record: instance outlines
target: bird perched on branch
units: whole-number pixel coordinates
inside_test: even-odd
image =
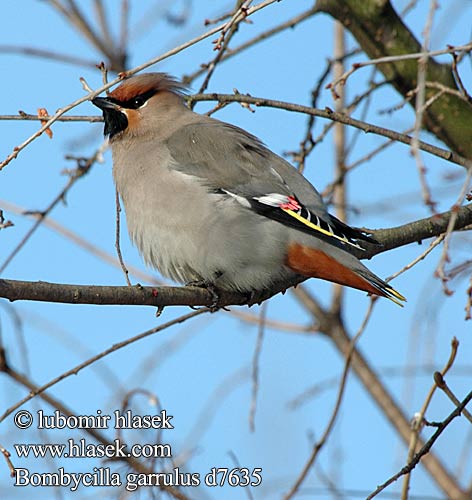
[[[286,161],[272,152],[258,139],[241,128],[193,112],[185,104],[185,87],[175,79],[163,73],[148,73],[126,79],[106,97],[92,100],[103,112],[105,124],[104,134],[109,137],[113,158],[113,175],[125,208],[129,233],[147,264],[156,268],[165,276],[177,282],[256,294],[275,283],[299,275],[327,280],[388,298],[398,304],[405,300],[401,294],[369,270],[351,253],[353,249],[362,249],[366,242],[376,244],[376,240],[359,230],[348,226],[329,213],[319,193],[299,172]]]

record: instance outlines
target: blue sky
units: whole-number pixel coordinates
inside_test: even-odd
[[[176,454],[191,453],[185,470],[203,474],[213,467],[236,467],[232,453],[241,467],[262,467],[263,485],[253,490],[254,498],[280,498],[303,467],[314,439],[319,438],[333,409],[337,386],[327,384],[342,373],[343,361],[329,339],[317,333],[303,334],[266,328],[260,359],[260,378],[255,432],[249,432],[248,417],[251,400],[251,368],[258,326],[225,311],[203,316],[127,347],[53,387],[51,393],[79,414],[111,413],[119,407],[125,393],[140,387],[157,395],[164,409],[174,416],[175,429],[163,434]],[[453,335],[460,340],[459,353],[449,381],[459,398],[470,390],[471,326],[463,320],[467,280],[451,282],[455,295],[446,298],[433,274],[441,253],[437,248],[427,259],[396,279],[393,285],[409,299],[403,310],[385,300],[379,301],[358,346],[395,396],[410,417],[419,409],[432,382],[432,372],[445,364]],[[1,303],[1,334],[11,365],[40,385],[112,345],[189,311],[185,308],[167,308],[157,320],[151,307],[83,306],[26,302],[12,304]],[[356,378],[351,373],[336,429],[301,491],[300,497],[328,498],[324,476],[330,477],[342,490],[369,492],[404,465],[406,450]],[[244,93],[309,105],[311,90],[332,54],[333,22],[327,15],[317,15],[294,29],[284,32],[219,66],[207,90],[230,94],[235,88]],[[43,210],[68,181],[62,172],[75,166],[65,155],[90,156],[102,141],[102,124],[58,123],[53,126],[54,138],[40,137],[0,173],[0,200],[30,210]],[[421,200],[416,164],[406,145],[394,145],[350,175],[348,187],[351,205],[356,208],[348,222],[372,228],[396,226],[429,215]],[[102,84],[99,70],[0,52],[2,73],[1,114],[32,112],[43,106],[51,113],[85,94],[78,79],[83,76],[94,89]],[[4,271],[2,278],[63,283],[125,285],[123,273],[43,225]],[[110,152],[105,153],[104,162],[93,167],[51,214],[54,220],[106,251],[114,255],[115,211]],[[0,44],[43,47],[99,62],[101,57],[44,2],[24,1],[20,10],[15,2],[2,4],[3,18],[9,20],[2,29]],[[226,10],[221,2],[195,1],[188,24],[176,27],[151,14],[157,1],[130,1],[132,26],[148,18],[151,24],[132,31],[129,67],[136,66],[205,31],[203,20]],[[218,118],[239,125],[259,137],[278,155],[297,149],[303,137],[306,116],[260,107],[253,114],[236,104],[219,111]],[[470,34],[470,4],[451,2],[437,11],[432,40],[433,49],[467,42]],[[424,154],[434,198],[440,210],[448,210],[456,198],[463,178],[461,168]],[[359,108],[353,116],[400,131],[410,128],[414,117],[407,107],[391,115],[378,113],[402,100],[387,87],[376,93],[365,118]],[[241,27],[234,39],[236,45],[306,9],[311,3],[284,1],[268,7]],[[152,68],[182,77],[215,56],[210,38]],[[307,163],[306,176],[322,191],[333,177],[334,152],[331,134],[317,146]],[[41,435],[34,429],[18,431],[10,418],[0,424],[0,443],[11,450],[14,442],[64,443],[71,435],[58,429]],[[380,254],[367,265],[384,278],[405,266],[426,248],[427,242]],[[267,309],[268,318],[308,326],[313,321],[289,293],[272,298]],[[39,127],[36,122],[1,121],[0,159]],[[32,220],[4,208],[5,214],[16,226],[0,232],[0,265],[31,226]],[[344,320],[349,333],[354,334],[362,322],[370,301],[362,292],[346,291]],[[455,467],[467,427],[457,421],[435,447]],[[0,475],[0,496],[7,498],[51,498],[51,490],[12,488],[6,466]],[[0,380],[0,403],[3,412],[27,393],[4,375]],[[440,492],[420,467],[413,476],[413,493],[440,497]],[[384,141],[371,134],[359,136],[349,160],[354,162]],[[242,498],[245,493],[228,487],[221,492],[203,488],[186,492],[192,498]],[[443,394],[436,394],[428,413],[429,420],[442,420],[453,408]],[[470,237],[465,233],[452,238],[453,264],[467,259]],[[14,465],[37,472],[57,469],[61,464],[37,460],[26,461],[13,456]],[[137,251],[131,246],[122,225],[122,250],[126,263],[145,270]],[[405,21],[420,36],[429,2],[422,2]],[[308,288],[323,305],[330,303],[331,285],[311,279]],[[346,91],[351,99],[363,90],[370,68],[353,74]],[[288,404],[301,392],[320,383],[320,392],[294,411]],[[100,461],[71,459],[63,464],[68,471],[91,471]],[[143,414],[157,411],[143,396],[137,396],[132,409]],[[143,431],[127,434],[131,443],[152,441],[156,437]],[[99,114],[90,103],[83,103],[70,114]],[[402,366],[430,367],[410,377],[401,376]],[[324,89],[317,106],[334,106],[330,91]],[[53,409],[35,400],[24,406],[31,411]],[[176,12],[182,3],[169,1],[159,4]],[[97,491],[82,488],[79,498],[91,498]],[[463,66],[465,85],[470,84],[470,67]],[[320,134],[325,123],[318,119],[313,135]],[[195,110],[204,113],[212,104],[200,103]],[[258,307],[240,310],[257,317]],[[112,9],[111,23],[117,26],[117,13]],[[401,372],[391,376],[386,368],[398,368]],[[91,2],[83,1],[84,10],[91,11]],[[20,327],[15,329],[15,315],[22,319]],[[105,497],[117,492],[99,490]],[[466,463],[464,478],[472,471]],[[395,2],[399,10],[408,2]],[[196,92],[202,80],[193,83]]]

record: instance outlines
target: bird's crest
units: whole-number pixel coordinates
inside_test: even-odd
[[[109,97],[119,102],[126,102],[135,97],[153,92],[155,93],[163,91],[171,92],[180,95],[184,95],[187,89],[185,85],[181,83],[169,75],[162,73],[147,73],[130,77],[126,79],[115,89],[110,93]]]

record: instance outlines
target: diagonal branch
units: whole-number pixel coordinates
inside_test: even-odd
[[[124,73],[120,73],[118,77],[92,92],[57,110],[55,114],[38,130],[16,147],[13,150],[4,160],[0,162],[0,171],[13,160],[17,158],[19,153],[35,140],[56,121],[67,112],[84,102],[92,99],[113,86],[121,82],[124,77],[133,75],[174,55],[217,33],[223,29],[226,24],[222,24],[170,50],[163,54],[149,60]],[[274,3],[281,0],[263,0],[258,4],[248,9],[245,16],[249,16]],[[48,0],[56,4],[58,0]]]
[[[211,93],[207,94],[197,94],[188,98],[190,102],[195,100],[202,101],[217,101],[220,103],[227,103],[234,102],[250,104],[262,107],[272,107],[319,117],[345,124],[354,127],[367,133],[373,133],[408,145],[412,144],[413,138],[408,135],[400,133],[359,120],[352,118],[346,114],[337,112],[327,107],[323,110],[281,101],[240,94],[226,94]],[[472,167],[472,162],[466,158],[452,151],[437,147],[423,141],[418,141],[418,148],[448,161],[462,166],[468,168]]]
[[[401,60],[404,55],[422,53],[421,45],[394,9],[390,1],[368,0],[317,0],[316,6],[342,23],[351,33],[370,59],[376,59],[393,56],[389,61],[378,65],[379,69],[401,95],[406,96],[418,86],[418,60]],[[472,158],[472,146],[468,133],[472,119],[472,106],[465,104],[463,100],[451,94],[445,94],[425,111],[423,127],[432,133],[454,151],[468,158]],[[439,83],[454,90],[458,90],[451,67],[447,64],[441,64],[429,57],[426,69],[426,80]],[[426,88],[426,99],[430,99],[432,91]],[[415,98],[409,103],[415,108]]]
[[[368,360],[358,348],[353,349],[351,363],[352,369],[383,415],[387,418],[407,447],[408,446],[411,434],[411,425],[409,419],[401,407],[387,389],[378,374],[372,367]],[[304,287],[300,287],[295,290],[295,294],[301,305],[312,314],[318,324],[318,331],[326,335],[334,344],[343,357],[347,358],[352,348],[352,340],[345,327],[341,317],[325,310]],[[452,475],[447,466],[434,452],[428,449],[428,453],[422,457],[423,464],[433,479],[443,491],[447,493],[447,497],[456,500],[465,500],[463,492],[457,482],[456,478]],[[418,441],[418,448],[424,446],[424,441],[419,436]]]
[[[416,454],[411,461],[398,472],[381,485],[377,487],[378,488],[365,499],[370,500],[376,496],[388,486],[394,482],[402,476],[411,472],[421,460],[423,458],[427,456],[435,442],[452,421],[452,420],[461,415],[467,405],[472,399],[472,390],[446,419],[439,425],[437,429],[431,437]],[[462,498],[466,499],[465,494]]]

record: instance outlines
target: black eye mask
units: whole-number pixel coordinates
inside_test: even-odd
[[[157,90],[152,89],[132,98],[125,101],[121,101],[113,98],[108,98],[110,102],[114,103],[120,106],[127,109],[137,109],[144,105],[147,100],[157,93]]]

